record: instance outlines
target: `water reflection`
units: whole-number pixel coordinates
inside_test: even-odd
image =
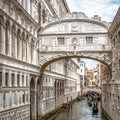
[[[92,111],[92,107],[89,107],[87,104],[87,100],[84,100],[74,103],[70,109],[67,109],[63,112],[56,118],[53,120],[106,120],[102,118],[101,113],[101,107],[100,103],[98,104],[99,110],[100,111],[96,114],[93,114]]]

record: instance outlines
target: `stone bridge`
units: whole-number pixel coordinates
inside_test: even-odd
[[[108,24],[105,22],[101,21],[99,17],[97,16],[95,16],[91,19],[90,19],[83,13],[74,13],[72,14],[68,14],[64,17],[61,19],[48,24],[46,24],[40,29],[39,34],[39,62],[41,67],[41,71],[49,64],[55,61],[65,58],[70,58],[74,57],[79,58],[88,58],[96,60],[106,64],[109,68],[111,64],[111,42],[108,36],[108,32],[107,34],[108,28]]]

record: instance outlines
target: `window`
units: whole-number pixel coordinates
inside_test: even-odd
[[[72,44],[77,44],[77,39],[75,38],[72,39]]]
[[[65,41],[63,37],[59,37],[57,38],[58,42],[58,45],[64,45],[65,43]]]
[[[5,76],[5,85],[7,88],[8,84],[8,75],[10,74],[6,73]]]
[[[2,21],[0,17],[0,52],[2,52]]]
[[[9,52],[9,22],[7,21],[5,25],[5,52],[7,56]]]
[[[45,23],[45,18],[46,16],[45,15],[46,13],[44,8],[42,11],[42,15],[43,23]]]
[[[93,44],[93,37],[86,37],[86,44]]]
[[[24,86],[24,75],[22,75],[22,86]]]
[[[0,88],[2,85],[2,72],[0,72]]]
[[[120,69],[120,59],[119,61],[119,71]]]
[[[18,28],[17,35],[17,58],[19,58],[20,52],[20,30]]]
[[[32,38],[31,43],[31,62],[33,62],[34,50],[34,40]]]
[[[18,73],[17,78],[17,86],[21,85],[20,84],[20,75]]]
[[[119,44],[120,42],[120,30],[118,33],[119,39]]]
[[[115,47],[115,39],[113,39],[113,44]]]
[[[14,86],[14,82],[15,76],[12,72],[12,86]]]
[[[12,26],[12,57],[15,57],[15,26]]]

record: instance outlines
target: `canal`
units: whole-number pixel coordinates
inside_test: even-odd
[[[99,112],[96,114],[92,114],[92,107],[89,107],[87,103],[87,102],[86,98],[85,100],[79,101],[74,103],[70,109],[66,109],[61,113],[54,119],[52,120],[106,120],[102,117],[101,112],[101,106],[100,101],[98,105],[99,109]]]

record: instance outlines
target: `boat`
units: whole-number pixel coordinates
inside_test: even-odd
[[[93,107],[92,110],[93,113],[98,113],[98,107]]]
[[[92,101],[88,101],[88,106],[92,106]]]

